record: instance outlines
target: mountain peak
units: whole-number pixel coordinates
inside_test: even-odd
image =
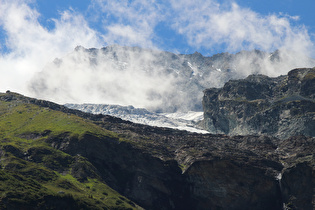
[[[152,111],[173,112],[177,110],[182,111],[202,111],[202,90],[211,87],[222,87],[224,83],[232,79],[244,78],[251,74],[266,74],[270,76],[277,76],[281,74],[286,74],[292,64],[285,63],[283,68],[279,68],[281,62],[286,60],[282,57],[276,61],[267,53],[247,52],[233,54],[222,53],[207,57],[198,52],[191,54],[176,54],[164,51],[146,49],[139,47],[132,47],[116,45],[110,45],[100,49],[93,48],[87,49],[81,46],[77,46],[74,52],[49,64],[31,80],[29,87],[35,97],[52,99],[61,103],[85,103],[85,102],[123,105],[130,104],[136,107],[142,107]],[[311,64],[314,66],[314,59]]]
[[[197,51],[196,51],[192,54],[198,56],[202,56],[202,54]]]
[[[79,45],[77,46],[76,46],[74,50],[77,51],[85,50],[87,48],[82,47],[84,46]]]
[[[1,209],[142,209],[134,203],[146,209],[242,209],[282,209],[284,204],[296,207],[295,209],[311,209],[313,192],[312,171],[314,172],[314,138],[299,136],[281,140],[273,137],[261,136],[232,136],[208,134],[204,135],[165,128],[136,124],[102,115],[85,114],[50,102],[30,98],[11,92],[0,94],[0,151]]]

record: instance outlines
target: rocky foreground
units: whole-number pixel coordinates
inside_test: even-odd
[[[204,108],[205,128],[212,133],[220,133],[230,135],[251,135],[255,134],[273,136],[283,139],[298,135],[315,136],[315,68],[305,68],[303,69],[295,69],[289,72],[288,75],[272,78],[262,75],[249,75],[246,79],[229,81],[221,88],[212,88],[204,91],[203,106]]]
[[[55,186],[73,197],[60,197],[77,203],[83,198],[75,197],[77,193],[89,189],[91,180],[105,184],[121,194],[116,199],[113,205],[107,205],[109,201],[105,195],[97,196],[98,189],[89,191],[90,195],[82,206],[89,204],[90,209],[106,208],[111,209],[143,208],[148,209],[281,209],[315,209],[315,160],[314,156],[315,146],[315,137],[293,136],[289,138],[278,138],[264,135],[232,136],[221,134],[199,134],[165,128],[153,127],[133,123],[109,116],[88,114],[49,102],[25,97],[15,93],[0,94],[1,113],[0,111],[1,126],[5,125],[7,129],[0,129],[1,147],[1,173],[17,173],[28,181],[33,173],[25,173],[22,164],[14,165],[18,160],[26,164],[40,164],[41,170],[54,171],[72,179],[67,179],[67,184]],[[0,205],[6,209],[20,207],[23,200],[23,193],[18,199],[2,190]],[[42,206],[54,208],[54,202],[49,202],[39,196],[38,200],[34,198],[31,203],[24,201],[24,209],[46,209]],[[37,183],[45,188],[53,178],[37,176]],[[68,206],[60,201],[58,208],[74,209],[79,205]],[[60,156],[51,156],[59,153],[66,157],[68,162]],[[13,119],[18,119],[15,128]],[[83,184],[88,185],[83,189],[79,188]],[[46,156],[53,159],[48,162]],[[77,161],[83,157],[84,161]]]

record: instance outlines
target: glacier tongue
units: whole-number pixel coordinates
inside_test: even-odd
[[[191,132],[204,133],[208,133],[207,131],[203,130],[197,126],[197,123],[203,120],[203,112],[196,112],[190,111],[186,113],[179,112],[177,113],[154,113],[142,108],[136,108],[132,106],[109,105],[105,104],[65,104],[65,106],[72,109],[76,109],[81,111],[95,114],[99,114],[110,115],[116,117],[136,123],[143,124],[160,127],[167,127],[182,130],[186,130]]]

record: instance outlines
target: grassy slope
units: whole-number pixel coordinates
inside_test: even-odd
[[[88,209],[118,209],[137,208],[134,204],[110,188],[96,176],[92,177],[80,182],[70,174],[74,163],[80,162],[84,162],[85,165],[90,163],[82,157],[74,157],[53,148],[44,141],[48,138],[65,133],[78,138],[88,132],[98,136],[108,136],[114,138],[118,138],[115,133],[105,130],[90,122],[74,115],[71,115],[30,104],[25,104],[17,101],[5,102],[0,100],[0,192],[0,209],[8,208],[12,205],[16,207],[21,206],[25,208],[47,208],[51,205],[57,205],[56,203],[50,204],[47,198],[55,198],[58,200],[73,201],[72,206],[76,208]]]

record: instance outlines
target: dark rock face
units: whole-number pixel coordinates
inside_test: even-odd
[[[91,134],[87,134],[81,139],[71,138],[65,138],[56,144],[55,139],[49,139],[48,142],[52,143],[54,147],[72,155],[81,155],[87,158],[95,167],[97,172],[105,181],[110,186],[123,194],[127,195],[131,199],[137,201],[142,207],[150,209],[185,209],[189,202],[187,195],[188,189],[183,189],[186,187],[180,169],[175,161],[162,161],[138,150],[123,142],[119,143],[116,139],[101,139]]]
[[[252,165],[247,165],[243,163],[236,163],[232,160],[216,160],[212,161],[208,161],[196,162],[188,169],[186,173],[191,184],[191,197],[194,202],[195,209],[207,209],[211,206],[211,209],[280,209],[282,205],[280,189],[278,183],[273,177],[265,175],[265,171]]]
[[[270,136],[247,135],[229,136],[221,134],[199,134],[165,128],[152,127],[133,123],[109,116],[89,114],[67,108],[54,103],[27,98],[17,94],[11,93],[0,96],[0,100],[11,101],[18,103],[30,103],[82,117],[99,126],[116,133],[117,137],[100,136],[92,133],[86,133],[80,137],[71,137],[68,132],[55,136],[49,135],[49,131],[26,135],[26,139],[35,139],[39,136],[47,136],[46,142],[51,145],[52,150],[44,150],[40,148],[29,150],[25,154],[13,146],[3,147],[0,151],[0,156],[7,151],[17,156],[25,156],[35,162],[40,162],[43,155],[58,148],[74,157],[71,161],[73,165],[72,175],[80,181],[84,181],[88,177],[99,177],[111,187],[120,193],[146,209],[178,209],[182,210],[195,209],[262,209],[283,209],[283,203],[286,210],[293,209],[315,209],[315,160],[314,156],[315,146],[315,137],[293,136],[287,139],[281,139]],[[248,104],[248,110],[244,110],[242,114],[248,115],[254,112]],[[269,98],[271,93],[261,93],[260,97]],[[296,109],[291,112],[303,113],[303,109]],[[248,97],[255,98],[255,94],[248,93]],[[211,92],[218,97],[220,91]],[[300,94],[294,98],[307,97]],[[311,99],[303,101],[306,105]],[[258,77],[263,80],[270,78],[264,77]],[[294,100],[292,105],[299,102]],[[120,138],[127,140],[122,142]],[[66,159],[60,162],[70,161]],[[260,105],[256,104],[254,108]]]
[[[281,170],[282,166],[272,161],[263,160],[258,158],[256,163],[249,163],[243,160],[223,159],[218,158],[193,162],[182,174],[177,162],[173,160],[161,160],[147,153],[133,147],[127,143],[118,143],[117,141],[100,139],[92,135],[87,135],[82,139],[66,139],[58,144],[54,144],[55,148],[60,149],[72,155],[79,154],[89,159],[96,168],[98,172],[108,184],[119,192],[138,203],[142,206],[149,209],[264,209],[281,209],[282,205],[282,199],[279,182],[275,178],[273,173],[268,173],[266,166],[270,170]],[[49,142],[54,143],[55,139],[50,139]]]
[[[83,139],[60,138],[48,140],[54,147],[73,155],[79,154],[87,158],[95,167],[97,171],[110,186],[147,209],[282,209],[284,203],[290,208],[293,198],[296,208],[301,209],[315,204],[311,199],[314,194],[312,190],[312,185],[307,186],[306,192],[301,191],[310,180],[314,180],[314,167],[309,162],[314,161],[313,152],[315,148],[315,138],[295,137],[285,140],[264,136],[242,136],[230,137],[222,135],[202,135],[162,128],[158,128],[122,122],[110,123],[112,130],[120,129],[121,136],[131,132],[135,139],[132,141],[140,143],[139,138],[147,137],[141,148],[125,142],[119,142],[114,139],[102,139],[91,134],[85,135]],[[292,173],[292,168],[299,168],[301,177],[304,181],[297,179],[296,172]],[[186,165],[186,169],[181,172],[179,165]],[[283,180],[278,178],[278,174],[283,174]],[[307,165],[303,167],[299,166],[300,162]],[[107,122],[102,122],[104,126],[108,126]],[[303,172],[306,167],[307,171]]]
[[[281,181],[281,183],[283,198],[284,203],[286,204],[288,209],[300,209],[311,210],[315,208],[314,198],[315,180],[314,171],[311,166],[306,163],[308,162],[304,162],[296,165],[284,171]],[[313,204],[311,203],[313,199]]]
[[[232,80],[225,84],[224,87],[219,89],[215,88],[208,89],[204,91],[203,103],[204,111],[204,123],[207,130],[213,133],[222,133],[230,135],[243,135],[260,134],[274,136],[281,138],[287,138],[291,136],[298,135],[315,136],[315,101],[315,68],[311,69],[296,69],[289,72],[287,76],[282,76],[275,78],[271,78],[261,75],[252,75],[242,80]]]

